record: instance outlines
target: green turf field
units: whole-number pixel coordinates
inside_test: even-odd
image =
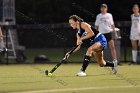
[[[64,49],[62,48],[48,48],[44,49],[28,49],[25,51],[25,55],[27,56],[28,63],[32,63],[35,56],[37,56],[41,54],[47,55],[50,59],[50,62],[58,62],[63,58],[64,54]],[[74,53],[69,59],[70,62],[81,62],[83,60],[83,56],[85,55],[87,48],[81,48],[78,52]],[[127,61],[131,61],[132,60],[131,53],[131,48],[129,47],[127,47],[127,52],[126,59]],[[124,61],[124,52],[122,47],[121,49],[120,60],[123,61]],[[67,48],[66,50],[67,52],[72,48]]]
[[[49,70],[56,64],[49,64],[41,65],[35,64],[37,65],[30,64],[26,64],[28,65],[0,65],[0,93],[9,93],[7,92],[14,93],[139,93],[140,91],[140,66],[136,65],[130,65],[132,66],[125,65],[118,67],[119,71],[117,75],[115,75],[111,74],[110,69],[106,68],[102,68],[100,67],[96,64],[90,64],[87,70],[88,77],[78,77],[74,75],[79,71],[81,64],[64,64],[55,72],[53,77],[48,77],[44,75],[44,70],[48,69]]]

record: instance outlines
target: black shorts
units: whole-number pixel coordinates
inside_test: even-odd
[[[108,43],[111,39],[112,41],[112,33],[111,32],[109,33],[105,33],[103,34],[105,37]]]

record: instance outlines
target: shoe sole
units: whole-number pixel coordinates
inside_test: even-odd
[[[84,77],[88,75],[86,75],[77,75],[75,76]]]

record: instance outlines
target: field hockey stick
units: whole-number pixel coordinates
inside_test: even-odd
[[[68,56],[70,56],[75,50],[76,49],[81,45],[82,44],[78,45],[77,45],[73,48],[67,53],[66,53],[64,58],[53,68],[49,73],[47,69],[45,72],[45,74],[49,76],[51,76],[54,71],[63,63],[65,63],[68,58]]]

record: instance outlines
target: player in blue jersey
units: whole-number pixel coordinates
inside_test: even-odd
[[[88,48],[85,56],[84,59],[83,63],[82,68],[81,68],[79,73],[77,73],[77,76],[86,76],[86,75],[85,71],[90,61],[90,58],[94,56],[96,60],[101,67],[105,67],[109,66],[112,67],[112,71],[115,75],[117,73],[116,66],[116,64],[112,62],[106,61],[105,61],[103,57],[103,53],[104,47],[105,49],[107,45],[107,41],[103,34],[99,33],[99,31],[98,31],[92,27],[92,26],[87,23],[83,21],[83,19],[76,15],[73,15],[69,17],[69,22],[70,26],[74,29],[76,29],[77,33],[77,45],[83,44],[81,43],[85,40],[90,40],[89,48]],[[80,46],[74,51],[74,52],[78,51],[80,48]]]

